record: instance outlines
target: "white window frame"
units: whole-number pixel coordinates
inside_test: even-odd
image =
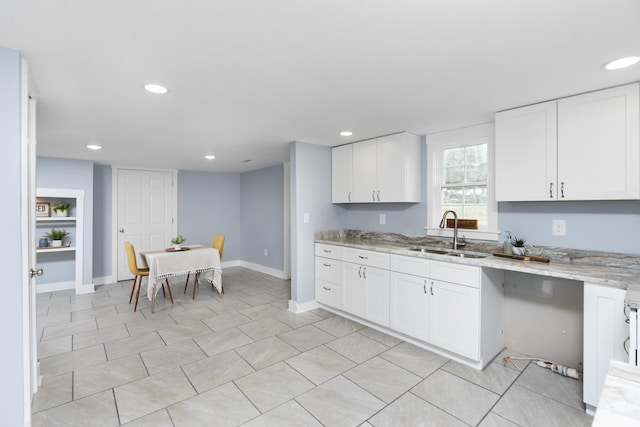
[[[476,230],[459,230],[459,236],[463,235],[467,238],[494,241],[498,241],[499,237],[498,222],[498,207],[495,198],[494,134],[494,122],[432,134],[426,136],[428,166],[427,181],[427,199],[430,203],[427,209],[427,224],[425,228],[428,236],[453,237],[453,230],[438,228],[443,214],[441,190],[443,175],[443,153],[445,149],[457,147],[487,143],[487,227]]]

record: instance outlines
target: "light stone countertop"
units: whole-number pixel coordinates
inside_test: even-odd
[[[417,246],[438,249],[449,249],[450,238],[446,241],[428,238],[417,239],[395,234],[356,232],[316,232],[315,242],[361,249],[449,262],[539,275],[600,284],[627,290],[626,302],[632,307],[640,308],[640,257],[629,255],[582,251],[576,251],[576,257],[557,256],[566,254],[556,248],[543,248],[535,247],[527,248],[530,254],[544,256],[551,259],[550,263],[531,261],[515,260],[493,256],[493,252],[501,252],[499,243],[467,244],[467,248],[457,252],[462,252],[487,255],[483,258],[460,258],[447,255],[412,251],[408,248]]]
[[[612,360],[608,373],[606,377],[592,426],[597,427],[607,427],[614,426],[618,427],[631,426],[638,426],[640,422],[640,369],[623,362]]]

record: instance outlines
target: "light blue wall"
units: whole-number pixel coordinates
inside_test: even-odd
[[[499,204],[499,226],[501,230],[510,230],[514,235],[525,236],[528,244],[634,254],[640,254],[640,201],[607,201],[573,202],[551,201],[549,202],[512,202]],[[567,236],[552,236],[552,222],[556,219],[566,220]]]
[[[93,195],[94,199],[93,208],[93,277],[98,278],[111,276],[113,272],[111,267],[112,235],[112,166],[106,165],[94,164],[94,168]]]
[[[295,141],[290,144],[291,202],[291,278],[292,294],[291,299],[300,304],[315,300],[314,275],[314,232],[319,230],[336,229],[342,228],[344,209],[331,203],[331,148]],[[304,213],[309,213],[309,223],[304,223]]]
[[[283,240],[284,232],[284,165],[275,166],[241,174],[241,210],[241,260],[266,266],[281,271],[284,267],[284,244]],[[263,255],[266,248],[267,256]]]
[[[91,161],[43,157],[38,157],[36,163],[36,187],[51,188],[76,189],[84,190],[84,253],[83,284],[93,284],[93,175],[94,167]],[[40,256],[38,260],[38,265],[45,269],[45,275],[37,283],[51,283],[73,280],[74,266],[73,258],[69,259],[60,254],[58,258],[47,256],[46,260]]]
[[[23,214],[20,209],[0,209],[0,220],[3,226],[6,241],[18,244],[10,249],[6,247],[2,252],[3,278],[3,286],[2,295],[5,303],[0,313],[0,339],[3,349],[0,353],[0,365],[4,367],[0,389],[0,402],[2,402],[2,424],[9,426],[20,426],[25,424],[24,415],[25,409],[23,375],[24,370],[23,357],[23,315],[22,280],[24,273],[22,265],[22,249],[29,242],[23,242],[21,234],[21,218]],[[6,205],[20,206],[22,196],[20,184],[21,171],[20,138],[20,54],[14,50],[0,47],[0,153],[3,159],[3,166],[0,170],[0,197]]]
[[[241,181],[240,174],[179,171],[178,176],[178,233],[188,237],[187,244],[199,244],[210,246],[214,234],[225,234],[224,260],[241,260],[240,198],[241,188]]]

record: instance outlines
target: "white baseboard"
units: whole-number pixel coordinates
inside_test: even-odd
[[[239,266],[270,275],[287,281],[291,277],[286,277],[285,271],[275,269],[258,264],[245,261],[237,261],[237,266]],[[222,263],[222,268],[224,269],[226,263]]]
[[[95,277],[93,279],[93,284],[95,285],[99,285],[112,284],[117,282],[117,280],[114,275],[109,275],[111,276]]]
[[[58,291],[64,290],[75,289],[75,281],[67,281],[65,282],[59,282],[43,284],[37,284],[36,289],[36,293],[42,293]]]
[[[312,310],[321,306],[315,301],[316,300],[303,303],[298,303],[292,300],[289,300],[289,305],[288,310],[293,313],[297,314]]]
[[[95,288],[93,283],[89,283],[91,284],[84,284],[79,288],[81,289],[76,289],[76,295],[83,294],[91,293],[95,292]]]

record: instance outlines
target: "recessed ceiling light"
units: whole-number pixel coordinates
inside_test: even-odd
[[[156,84],[146,84],[144,87],[147,91],[158,94],[164,94],[168,92],[167,88],[163,86]]]
[[[87,143],[86,148],[93,150],[101,150],[103,147],[101,145],[93,144],[88,144]]]
[[[605,70],[615,70],[620,69],[631,66],[639,62],[640,62],[640,57],[636,56],[627,57],[618,59],[609,62],[604,65]]]
[[[205,159],[210,160],[212,160],[216,158],[216,156],[214,155],[205,155]]]
[[[349,131],[344,131],[340,132],[340,135],[343,136],[352,136],[353,134],[353,132]]]

